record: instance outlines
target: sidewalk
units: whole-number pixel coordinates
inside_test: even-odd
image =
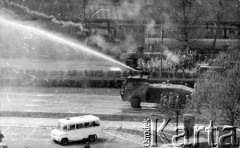
[[[0,127],[5,127],[3,126],[12,127],[10,126],[17,127],[44,128],[53,128],[57,126],[57,123],[58,119],[48,118],[37,118],[9,117],[0,117]],[[101,125],[104,130],[121,130],[126,131],[130,133],[142,133],[144,132],[143,127],[144,129],[144,123],[142,122],[121,121],[109,121],[101,120]],[[176,126],[176,124],[174,123],[169,123],[164,130],[164,131],[169,132],[175,132]],[[159,121],[157,125],[157,129],[158,128],[161,126],[162,122],[163,121]],[[203,126],[207,127],[209,125],[199,124],[194,124],[197,126]],[[237,131],[240,132],[240,129],[238,128],[237,127]],[[179,125],[183,125],[183,123],[179,123]]]
[[[45,118],[31,118],[13,117],[0,117],[0,127],[3,126],[10,126],[25,127],[44,128],[52,128],[57,126],[57,120],[59,119]],[[119,121],[101,121],[101,125],[103,128],[104,129],[123,129],[127,130],[143,132],[143,128],[144,126],[143,122],[137,122]],[[169,123],[165,129],[167,131],[173,131],[175,128],[175,123]],[[161,124],[159,121],[158,126],[158,128]]]

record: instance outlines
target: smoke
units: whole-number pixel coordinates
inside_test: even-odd
[[[165,13],[167,12],[163,12],[161,14],[163,21],[164,19],[164,24],[163,22],[162,27],[165,29],[170,29],[172,26],[172,24],[169,14]]]
[[[124,1],[121,6],[120,6],[118,10],[118,14],[120,19],[135,19],[139,17],[142,6],[142,3],[138,1],[136,3],[135,1],[131,3],[127,1]]]
[[[146,33],[150,34],[154,34],[154,28],[156,24],[155,20],[151,20],[146,26]]]
[[[128,35],[125,36],[125,40],[121,41],[122,42],[118,44],[112,43],[107,41],[104,36],[100,34],[98,34],[90,36],[89,40],[93,43],[104,53],[114,57],[115,58],[119,60],[125,60],[127,53],[134,50],[137,46],[134,39],[133,40],[132,36]]]
[[[4,1],[7,5],[15,7],[20,9],[24,12],[25,12],[30,15],[35,16],[42,17],[48,19],[49,19],[54,23],[61,25],[63,25],[63,27],[71,26],[75,27],[79,27],[82,31],[83,29],[83,28],[82,24],[78,23],[75,23],[71,21],[65,21],[57,20],[56,17],[52,16],[54,15],[50,15],[50,16],[45,14],[41,12],[36,11],[29,9],[29,8],[19,4],[12,1],[6,0],[1,0],[1,2]],[[4,8],[5,10],[7,9],[5,8]],[[16,15],[15,13],[14,15]]]
[[[90,36],[89,40],[94,43],[105,53],[111,52],[111,50],[113,47],[114,46],[110,43],[107,43],[107,42],[104,37],[98,34],[96,35],[94,35]]]
[[[179,59],[178,55],[175,54],[171,51],[165,46],[164,45],[164,50],[163,54],[166,55],[166,60],[171,61],[173,63],[179,64],[180,63],[180,59]]]
[[[195,1],[200,5],[202,4],[202,1],[200,0]]]

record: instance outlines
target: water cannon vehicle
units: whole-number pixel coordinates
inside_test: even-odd
[[[192,94],[194,93],[194,89],[186,86],[184,85],[170,84],[169,82],[163,83],[157,84],[159,83],[149,83],[149,75],[139,74],[137,75],[131,75],[124,81],[122,86],[120,90],[120,94],[123,101],[127,101],[130,102],[132,108],[141,108],[141,102],[151,103],[155,103],[159,104],[163,102],[164,100],[163,101],[164,96],[169,99],[172,95],[174,99],[178,98],[178,108],[183,108],[186,103],[186,100],[191,98]],[[168,103],[171,100],[167,100]]]

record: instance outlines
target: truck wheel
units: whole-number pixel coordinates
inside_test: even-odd
[[[64,145],[68,145],[69,142],[67,138],[63,138],[61,141],[61,144]]]
[[[131,107],[134,108],[140,108],[141,101],[140,98],[136,97],[132,97],[130,101]]]
[[[88,138],[89,143],[90,142],[92,142],[96,141],[97,136],[95,135],[90,135]]]

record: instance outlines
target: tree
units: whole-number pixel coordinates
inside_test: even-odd
[[[240,53],[236,51],[230,54],[223,54],[219,56],[213,66],[227,67],[225,69],[210,71],[208,71],[198,79],[198,84],[196,85],[195,92],[193,96],[191,101],[191,105],[188,105],[187,108],[188,112],[192,112],[194,110],[198,110],[197,114],[203,118],[208,120],[212,120],[218,123],[222,123],[231,125],[235,125],[240,119],[240,61]]]
[[[84,25],[84,29],[86,37],[88,38],[92,35],[94,35],[94,30],[98,28],[98,27],[103,28],[102,24],[103,25],[104,23],[104,27],[108,32],[107,36],[109,36],[111,33],[110,29],[111,27],[111,21],[107,21],[105,20],[109,18],[105,18],[103,17],[106,16],[111,15],[112,18],[112,9],[111,11],[110,7],[105,7],[107,6],[101,7],[102,6],[97,7],[97,5],[101,5],[101,2],[96,1],[92,3],[95,3],[95,5],[93,5],[87,0],[83,0],[83,2],[80,14],[79,13],[78,18]],[[95,19],[99,17],[99,16],[104,18],[102,18],[100,18],[97,22],[96,24]],[[116,17],[118,17],[117,15]]]
[[[213,36],[212,51],[214,51],[216,44],[218,36],[218,34],[217,34],[220,28],[221,23],[223,20],[224,14],[225,14],[227,9],[226,9],[228,6],[228,2],[225,0],[212,0],[207,2],[207,10],[209,13],[210,18],[208,19],[211,21],[213,21],[215,28],[214,26]]]
[[[170,0],[170,7],[171,7],[173,11],[171,15],[171,19],[174,25],[172,26],[177,29],[175,29],[174,37],[183,44],[183,49],[185,49],[190,46],[189,45],[190,39],[196,38],[196,31],[197,33],[200,28],[199,25],[201,24],[202,18],[205,12],[201,4],[196,0]]]

